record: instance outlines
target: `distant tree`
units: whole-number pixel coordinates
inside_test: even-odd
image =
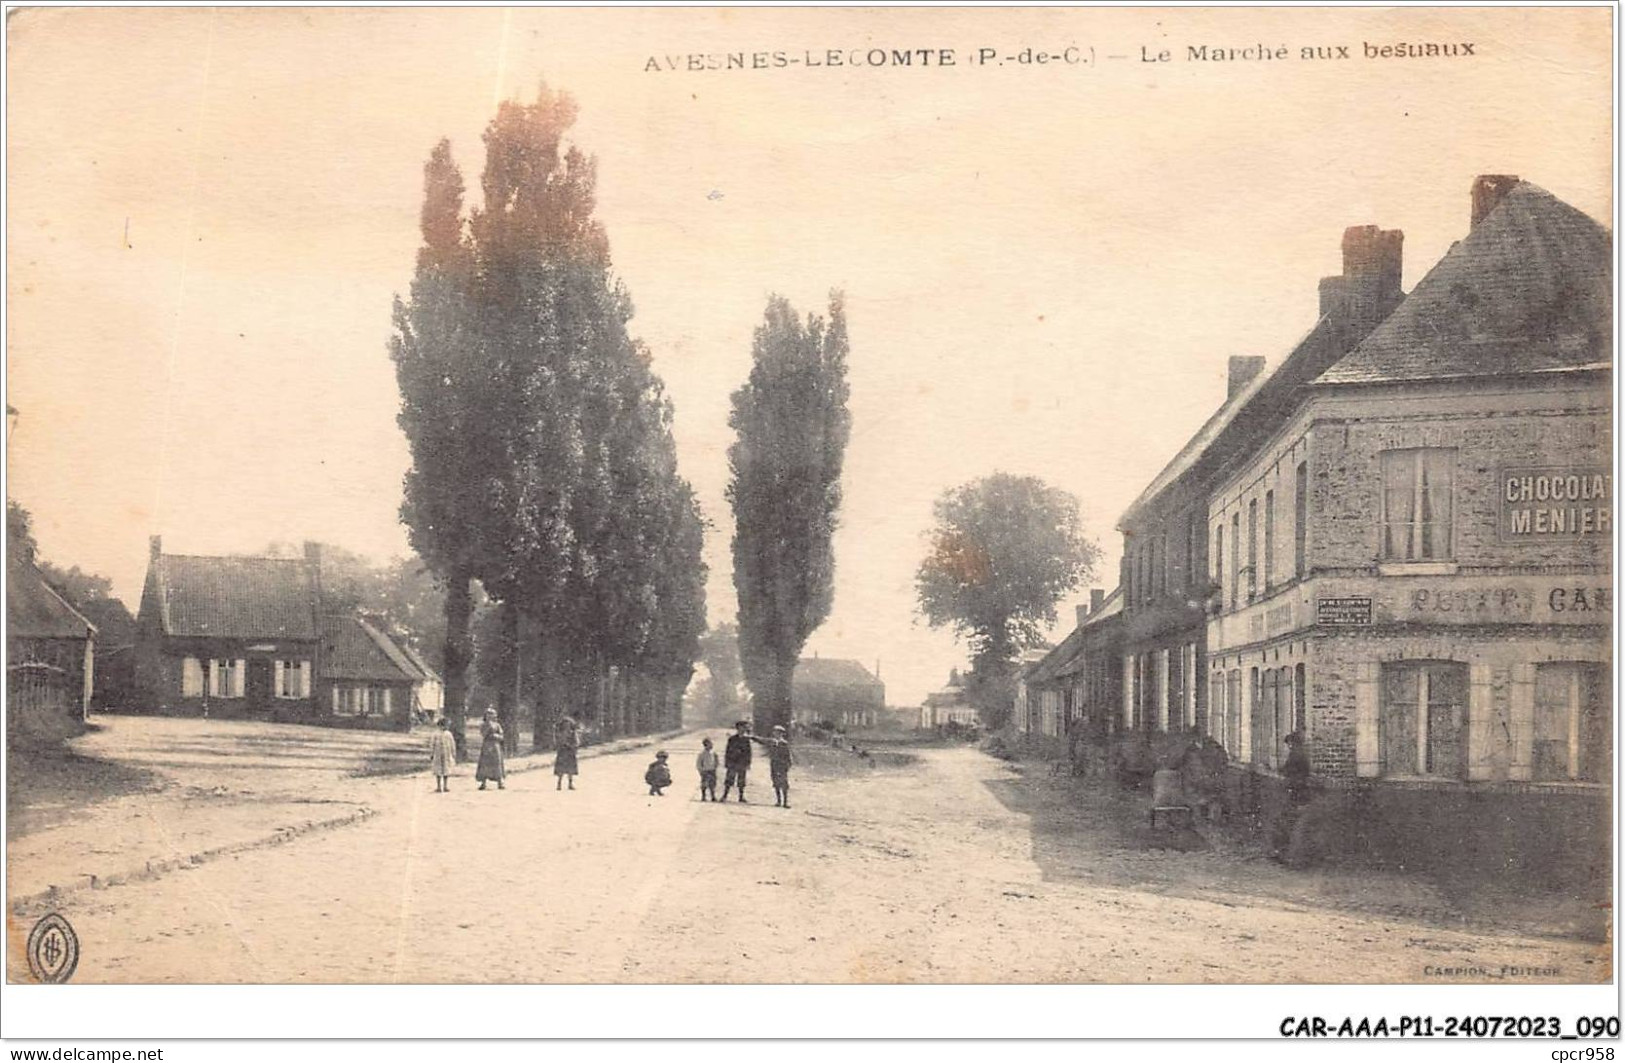
[[[97,628],[97,653],[115,648],[132,645],[134,641],[135,619],[124,602],[113,595],[110,578],[84,572],[77,566],[64,569],[47,562],[40,564],[40,570],[47,583]]]
[[[390,350],[402,399],[398,421],[407,438],[412,460],[405,482],[401,515],[417,553],[445,582],[443,650],[438,655],[443,673],[445,704],[460,751],[463,747],[472,606],[470,583],[489,554],[486,478],[482,473],[497,454],[482,411],[491,389],[471,309],[473,259],[463,224],[463,179],[451,157],[449,142],[442,140],[432,151],[424,171],[424,201],[420,216],[421,244],[408,300],[396,299]]]
[[[692,490],[686,482],[676,478],[669,486],[663,534],[654,551],[654,599],[657,609],[640,659],[635,666],[649,679],[652,717],[642,721],[649,728],[676,729],[682,725],[681,701],[701,654],[701,640],[707,628],[705,590],[708,569],[703,560],[704,521]]]
[[[1015,662],[1021,651],[1041,644],[1043,631],[1055,622],[1057,602],[1089,576],[1100,558],[1100,547],[1084,535],[1076,498],[1035,478],[999,473],[945,492],[935,503],[930,552],[917,570],[916,587],[920,612],[932,627],[951,626],[972,650],[972,669],[966,686],[990,728],[1002,726],[1010,712]]]
[[[38,548],[33,531],[31,514],[19,503],[8,498],[7,503],[7,555],[8,563],[19,561],[33,564],[37,556]]]
[[[324,611],[336,613],[360,610],[384,622],[393,636],[405,641],[437,672],[441,672],[445,625],[445,587],[421,559],[411,556],[380,562],[336,544],[321,543],[322,594]],[[303,545],[277,541],[269,544],[258,556],[293,558],[303,557]]]
[[[710,628],[701,639],[702,659],[709,675],[704,708],[713,723],[725,722],[730,716],[737,716],[739,707],[738,687],[742,678],[737,626],[732,623],[723,623]]]
[[[846,368],[849,343],[841,294],[832,292],[828,320],[810,314],[804,325],[786,299],[771,296],[763,323],[755,330],[750,377],[733,395],[730,422],[737,439],[728,450],[731,478],[727,493],[735,520],[733,543],[734,582],[738,598],[739,648],[744,677],[753,695],[753,712],[762,727],[790,723],[792,674],[806,640],[828,616],[833,603],[834,561],[832,540],[841,499],[840,477],[850,430]]]

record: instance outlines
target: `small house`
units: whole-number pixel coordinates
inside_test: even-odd
[[[39,738],[62,738],[84,730],[94,686],[96,628],[45,581],[37,567],[20,560],[7,566],[7,657],[8,731]]]
[[[324,609],[320,545],[307,542],[303,558],[211,557],[164,554],[159,537],[151,539],[151,560],[136,627],[135,666],[137,686],[147,704],[160,713],[352,726],[409,728],[417,711],[435,709],[423,701],[425,689],[438,702],[439,678],[390,635],[380,621]]]
[[[870,728],[876,726],[885,707],[885,685],[856,660],[815,658],[800,660],[793,675],[792,706],[795,719],[805,725],[824,723],[849,728]]]

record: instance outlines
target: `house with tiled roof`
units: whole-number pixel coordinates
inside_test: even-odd
[[[420,703],[417,691],[434,677],[418,665],[380,625],[353,613],[330,614],[323,600],[320,546],[309,542],[301,559],[167,555],[155,535],[136,628],[136,683],[145,702],[157,712],[355,726],[408,728]]]
[[[826,723],[849,727],[875,727],[885,706],[885,686],[878,677],[856,660],[813,657],[801,659],[796,666],[792,681],[792,704],[794,719],[803,724]]]
[[[16,732],[44,738],[62,738],[83,729],[94,688],[96,628],[49,584],[37,567],[28,561],[7,562],[7,633],[8,725]]]
[[[384,720],[406,727],[415,715],[433,709],[417,700],[420,688],[431,676],[417,665],[400,644],[390,637],[376,622],[354,613],[325,615],[322,619],[322,638],[319,645],[317,706],[328,711],[335,720]]]

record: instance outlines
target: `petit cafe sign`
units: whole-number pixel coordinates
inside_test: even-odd
[[[1499,484],[1500,508],[1499,532],[1502,539],[1550,541],[1556,539],[1597,537],[1606,541],[1611,535],[1612,477],[1606,469],[1600,467],[1511,468],[1502,471]]]

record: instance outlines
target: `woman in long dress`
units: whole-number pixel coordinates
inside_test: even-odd
[[[476,771],[476,776],[480,790],[485,790],[487,781],[495,781],[499,789],[504,789],[505,763],[503,748],[504,734],[494,709],[489,709],[485,712],[481,727],[482,744]]]
[[[555,731],[555,741],[556,749],[554,765],[554,771],[556,778],[556,790],[564,788],[565,780],[568,779],[568,789],[574,790],[574,779],[578,772],[577,753],[580,742],[580,728],[578,722],[566,714],[558,721]]]

